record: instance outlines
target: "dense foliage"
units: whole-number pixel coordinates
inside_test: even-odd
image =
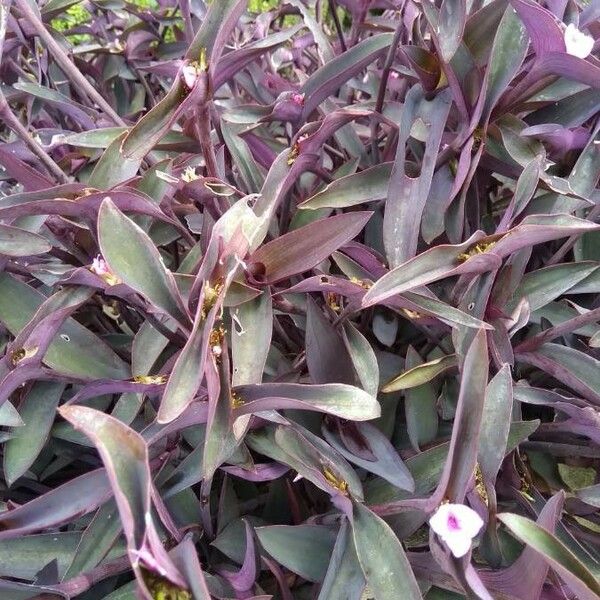
[[[599,5],[578,0],[313,0],[249,1],[2,0],[0,20],[0,403],[2,468],[0,526],[0,599],[80,598],[84,600],[200,600],[217,599],[396,600],[473,598],[509,600],[600,600],[600,362],[600,192],[600,114]]]

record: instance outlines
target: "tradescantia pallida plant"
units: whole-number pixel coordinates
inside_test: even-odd
[[[286,0],[256,4],[240,0],[146,1],[1,0],[0,387],[3,471],[0,522],[0,599],[44,598],[194,600],[222,599],[391,600],[474,598],[511,600],[600,599],[600,483],[599,254],[600,96],[599,25],[597,3],[521,0]]]

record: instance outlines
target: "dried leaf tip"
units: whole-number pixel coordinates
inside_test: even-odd
[[[137,383],[149,385],[164,385],[167,381],[167,375],[138,375],[133,377],[133,381]]]
[[[493,247],[497,243],[494,241],[489,242],[477,243],[470,248],[464,253],[459,254],[457,258],[459,261],[463,262],[474,256],[485,253]]]
[[[219,359],[222,353],[222,347],[223,341],[226,331],[221,325],[219,327],[212,329],[209,335],[209,346],[213,355],[217,359]]]
[[[323,467],[323,474],[328,483],[343,494],[346,495],[348,494],[348,485],[346,481],[336,476],[328,467]]]
[[[10,359],[14,367],[19,363],[25,359],[36,355],[38,351],[39,347],[35,347],[31,348],[20,348],[14,351],[10,355]]]
[[[287,165],[289,166],[293,165],[295,161],[298,157],[300,152],[300,148],[298,143],[295,143],[290,150],[287,160]]]
[[[245,402],[243,398],[236,392],[232,390],[230,398],[231,402],[231,406],[233,409],[240,408]]]
[[[373,284],[371,282],[361,279],[355,277],[351,277],[350,280],[352,284],[358,285],[364,289],[367,290],[371,288]]]
[[[204,285],[204,295],[202,305],[202,317],[205,318],[210,311],[215,305],[224,285],[222,279],[219,279],[213,286],[210,281],[206,281]]]
[[[482,500],[487,507],[489,503],[489,499],[483,478],[481,467],[478,462],[476,466],[474,473],[475,481],[475,489]]]
[[[192,600],[191,593],[173,584],[169,581],[144,569],[143,571],[144,581],[154,600]]]
[[[183,172],[181,176],[181,180],[186,183],[190,183],[200,179],[200,176],[196,174],[196,168],[192,166],[187,166]]]

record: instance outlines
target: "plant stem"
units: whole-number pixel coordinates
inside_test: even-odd
[[[347,48],[340,21],[337,12],[337,4],[336,0],[328,0],[329,7],[340,43],[340,45],[342,52],[346,52]]]
[[[69,179],[58,165],[35,139],[26,128],[13,113],[3,93],[0,90],[0,115],[6,124],[27,146],[39,159],[52,175],[61,183],[69,183]]]
[[[388,51],[382,72],[381,80],[379,86],[378,93],[374,110],[375,113],[381,113],[383,106],[389,75],[395,56],[397,47],[399,43],[401,34],[403,29],[403,23],[401,20],[396,28],[393,39]],[[373,120],[371,126],[371,143],[373,163],[378,165],[379,159],[379,150],[377,137],[378,131],[378,120]]]
[[[34,29],[55,59],[60,67],[76,86],[77,86],[110,117],[116,125],[126,127],[127,125],[108,103],[77,68],[57,41],[50,34],[43,23],[28,3],[28,0],[16,0],[16,4],[23,15]]]

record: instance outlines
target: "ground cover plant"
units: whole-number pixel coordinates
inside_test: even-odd
[[[0,599],[169,600],[216,599],[395,600],[474,598],[508,600],[600,600],[600,367],[600,193],[599,3],[574,0],[316,0],[0,1],[0,413],[2,465],[0,527]]]

